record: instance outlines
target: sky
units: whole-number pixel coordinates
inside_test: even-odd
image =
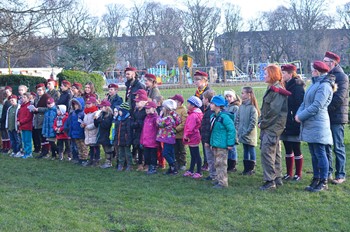
[[[248,20],[256,17],[260,12],[265,11],[271,11],[275,9],[280,5],[286,4],[286,2],[290,2],[287,0],[213,0],[209,2],[214,3],[217,7],[221,7],[223,3],[228,2],[232,3],[241,7],[241,13],[244,21],[248,21]],[[98,16],[102,15],[105,11],[105,5],[112,3],[122,4],[126,6],[127,8],[131,8],[134,4],[135,1],[138,4],[144,2],[141,0],[83,0],[92,14]],[[343,5],[348,2],[350,2],[350,0],[327,0],[328,6],[330,12],[336,12],[336,6]],[[181,0],[154,0],[162,3],[167,5],[174,6],[181,8],[183,5]]]

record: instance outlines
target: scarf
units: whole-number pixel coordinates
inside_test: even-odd
[[[84,112],[85,114],[92,113],[98,110],[98,107],[96,106],[91,106],[93,107],[85,108],[84,107]]]
[[[207,85],[202,89],[197,88],[195,95],[196,97],[200,98],[204,92],[207,87]]]

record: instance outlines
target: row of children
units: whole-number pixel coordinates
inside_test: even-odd
[[[22,93],[19,105],[16,96],[11,93],[8,97],[11,104],[6,113],[6,127],[10,136],[14,156],[26,158],[32,157],[32,134],[38,128],[33,128],[35,117],[41,110],[43,114],[42,128],[39,130],[43,138],[42,145],[48,144],[51,148],[53,158],[57,155],[63,160],[64,144],[69,158],[71,158],[69,146],[70,141],[72,148],[72,152],[79,153],[76,162],[84,166],[97,165],[100,159],[100,144],[102,146],[106,155],[106,161],[101,167],[112,167],[112,158],[116,149],[118,156],[117,168],[120,172],[124,168],[130,171],[132,162],[131,146],[139,143],[144,155],[140,156],[138,162],[142,167],[144,156],[144,164],[148,166],[148,174],[156,173],[157,161],[157,151],[162,143],[162,153],[169,165],[168,174],[178,174],[178,168],[184,169],[186,162],[183,157],[183,146],[188,144],[191,156],[190,168],[183,175],[197,179],[202,177],[202,162],[199,150],[199,143],[203,143],[209,166],[210,174],[206,179],[215,181],[216,187],[220,188],[228,186],[227,177],[227,161],[228,153],[232,151],[236,143],[235,122],[238,130],[238,138],[244,147],[244,174],[252,174],[255,164],[256,128],[258,113],[258,109],[252,88],[244,87],[242,91],[242,105],[236,113],[238,119],[234,120],[232,116],[225,111],[228,102],[236,96],[233,91],[224,92],[228,100],[219,95],[215,96],[215,92],[210,90],[203,93],[203,101],[192,95],[187,101],[187,109],[183,106],[184,100],[182,96],[177,94],[170,99],[165,100],[161,105],[162,109],[148,97],[147,91],[140,89],[134,92],[135,109],[131,112],[131,104],[125,102],[113,108],[110,100],[104,99],[99,104],[96,97],[91,94],[85,98],[74,93],[68,105],[61,104],[56,106],[54,98],[49,95],[46,100],[46,107],[39,107],[38,103],[44,95],[45,85],[39,84],[37,88],[37,95],[33,101],[31,93]],[[117,95],[117,86],[110,84],[109,89],[114,89],[114,95]],[[21,142],[23,144],[24,154],[20,153]],[[181,160],[180,153],[183,159],[180,166],[175,163]],[[47,157],[47,153],[42,153],[39,157]],[[79,89],[78,83],[74,83],[75,88]],[[63,85],[70,85],[66,81]],[[179,124],[183,124],[182,130]],[[61,93],[65,91],[61,88]]]

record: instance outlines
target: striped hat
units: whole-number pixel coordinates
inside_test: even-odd
[[[202,106],[202,102],[199,98],[195,96],[191,96],[187,101],[188,102],[194,106],[198,108],[200,108]]]
[[[122,109],[128,110],[129,111],[130,110],[130,106],[127,102],[123,102],[120,106],[119,108]]]

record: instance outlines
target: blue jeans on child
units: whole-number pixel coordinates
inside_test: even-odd
[[[228,150],[228,159],[235,160],[237,161],[237,157],[238,159],[237,154],[237,149],[235,144],[232,149],[233,150]]]
[[[175,162],[174,145],[172,144],[164,143],[163,153],[162,151],[163,156],[167,161],[169,165],[171,165],[175,163]]]
[[[244,156],[244,160],[250,160],[255,161],[256,159],[256,154],[255,147],[247,144],[243,144]]]
[[[11,146],[13,150],[14,153],[18,153],[20,150],[21,146],[21,142],[20,133],[19,135],[18,131],[14,130],[9,130],[8,132],[10,139]]]
[[[24,155],[27,155],[32,154],[32,131],[30,130],[22,130],[22,141],[24,149]]]
[[[327,145],[316,143],[308,143],[309,149],[310,152],[312,157],[313,175],[314,178],[327,179],[328,177],[329,165],[327,156],[326,151],[326,147]]]

